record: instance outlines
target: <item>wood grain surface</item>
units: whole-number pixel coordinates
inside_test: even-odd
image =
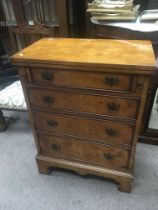
[[[96,95],[75,92],[59,90],[48,90],[30,89],[29,91],[29,95],[31,106],[36,109],[37,107],[41,110],[53,109],[69,111],[84,113],[85,113],[108,116],[135,119],[137,118],[138,109],[139,105],[139,100],[137,99],[138,100],[131,98],[123,97],[118,98],[117,96],[103,95],[104,96],[100,95],[94,94]]]
[[[40,135],[39,138],[42,153],[50,155],[59,156],[67,159],[78,160],[89,163],[99,165],[108,166],[111,168],[117,168],[124,169],[128,167],[129,155],[130,151],[121,148],[108,146],[103,146],[95,144],[82,141],[75,141],[75,138],[74,140],[61,138],[52,136]]]
[[[80,39],[58,38],[45,38],[36,42],[30,46],[12,56],[11,58],[13,63],[19,65],[24,65],[27,63],[45,63],[65,65],[80,65],[91,66],[110,66],[124,68],[130,67],[145,70],[150,72],[151,70],[155,69],[155,60],[153,50],[150,41],[129,40],[121,40],[99,39]]]
[[[106,40],[82,39],[59,39],[47,38],[39,41],[12,56],[12,62],[19,67],[19,71],[25,95],[38,152],[36,159],[38,167],[40,173],[48,174],[52,167],[56,167],[73,170],[83,175],[90,174],[97,175],[113,179],[119,184],[118,189],[125,192],[130,192],[132,187],[133,177],[133,170],[136,146],[147,96],[149,91],[151,75],[155,73],[156,68],[154,55],[150,41]]]
[[[97,141],[104,142],[108,144],[121,144],[128,145],[132,144],[132,140],[134,128],[134,125],[115,121],[101,120],[92,119],[65,115],[60,115],[47,113],[37,112],[39,113],[34,113],[34,118],[36,129],[42,131],[47,132],[51,134],[52,133],[60,135],[76,136],[76,138],[83,138],[88,141]],[[112,132],[108,131],[112,129]]]

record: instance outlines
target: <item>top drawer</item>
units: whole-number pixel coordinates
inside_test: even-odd
[[[63,70],[40,68],[31,68],[31,77],[32,83],[37,84],[47,85],[52,86],[50,85],[56,86],[60,86],[85,89],[104,90],[109,90],[126,92],[130,92],[132,91],[132,87],[134,76],[125,74],[104,73],[99,72],[99,73],[92,72],[88,72],[75,70],[76,71],[70,70]]]

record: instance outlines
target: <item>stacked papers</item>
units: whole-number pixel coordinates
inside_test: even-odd
[[[90,12],[92,15],[92,20],[113,20],[111,21],[118,20],[136,20],[137,17],[139,12],[140,5],[133,5],[133,0],[94,0],[93,2],[88,4],[88,7],[87,12]]]

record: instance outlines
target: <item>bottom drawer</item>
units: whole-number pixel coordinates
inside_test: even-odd
[[[98,144],[72,139],[66,138],[61,137],[51,136],[40,134],[39,137],[40,146],[41,150],[41,153],[44,154],[62,157],[66,159],[77,160],[91,164],[101,165],[106,166],[113,168],[120,168],[124,169],[128,167],[129,157],[129,150],[119,148],[119,147],[110,146],[106,146]]]

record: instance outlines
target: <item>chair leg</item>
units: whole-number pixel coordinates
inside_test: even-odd
[[[3,115],[2,109],[1,111],[0,109],[0,132],[2,132],[6,130],[7,126],[5,119]]]

